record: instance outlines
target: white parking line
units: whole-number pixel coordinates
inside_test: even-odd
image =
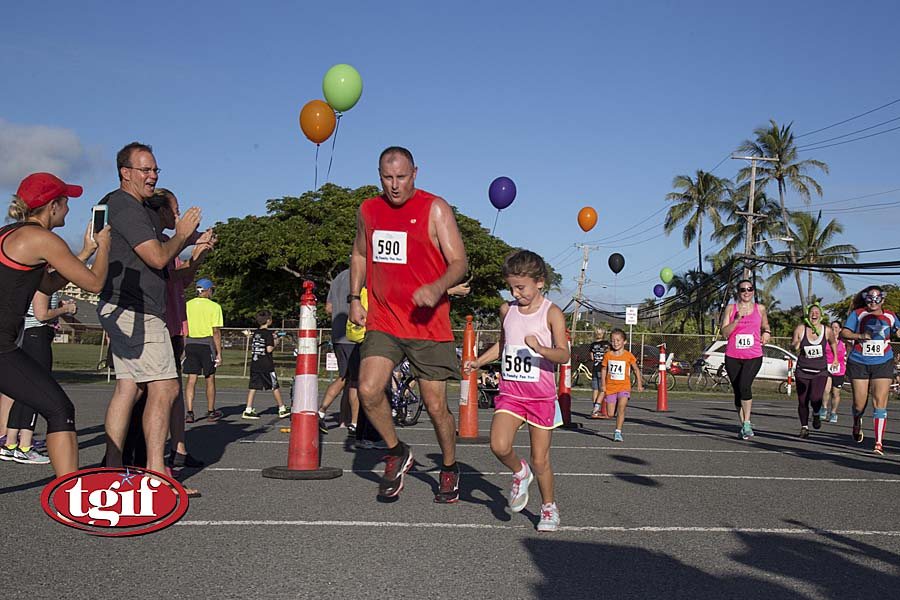
[[[844,478],[822,477],[795,477],[727,475],[693,474],[664,474],[627,472],[607,473],[560,472],[553,474],[558,477],[581,477],[602,478],[627,476],[658,479],[698,479],[721,480],[744,480],[767,481],[847,483],[900,483],[900,478]],[[245,468],[211,467],[203,469],[203,472],[209,471],[218,472],[262,472],[260,468]],[[501,476],[508,477],[511,473],[505,472],[460,471],[462,475]],[[354,474],[382,473],[381,471],[344,469],[343,473]],[[412,470],[411,473],[437,473],[439,468],[435,467],[430,469]]]
[[[785,448],[776,450],[764,449],[716,449],[637,447],[616,445],[596,446],[579,446],[553,445],[551,450],[589,450],[639,452],[670,452],[712,454],[778,454],[800,456],[814,455],[819,456],[840,456],[867,457],[871,455],[852,451],[829,451],[818,449],[811,449],[807,450],[790,448]],[[238,443],[253,444],[289,444],[289,440],[273,440],[241,439]],[[432,443],[406,443],[412,447],[438,447],[437,442]],[[468,444],[458,447],[490,447],[486,442],[482,444]],[[332,445],[343,446],[346,442],[324,442],[323,445]],[[516,449],[529,449],[530,445],[513,445]]]
[[[467,523],[364,521],[342,521],[328,520],[316,521],[294,520],[197,520],[195,521],[180,521],[174,525],[185,527],[244,527],[248,526],[285,527],[344,527],[450,529],[501,530],[534,530],[531,525],[512,525]],[[838,530],[795,528],[743,528],[721,527],[662,527],[644,526],[640,527],[592,526],[561,526],[558,531],[569,532],[635,533],[653,534],[658,533],[749,534],[807,535],[820,536],[836,535],[847,536],[875,536],[900,537],[900,531],[886,530]]]

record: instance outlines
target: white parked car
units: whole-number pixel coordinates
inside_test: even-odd
[[[791,372],[796,367],[797,357],[794,353],[775,345],[767,344],[763,346],[763,362],[756,379],[783,381],[788,378],[788,358],[791,362]],[[709,370],[715,373],[724,362],[727,341],[719,340],[711,344],[703,353],[702,357],[709,365]]]

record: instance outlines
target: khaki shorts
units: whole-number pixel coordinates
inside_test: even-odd
[[[428,381],[460,380],[460,366],[456,354],[455,345],[453,341],[443,342],[399,338],[383,332],[368,330],[360,349],[361,361],[370,356],[388,357],[395,366],[401,362],[404,356],[408,359],[414,377]]]
[[[179,378],[171,340],[163,319],[153,315],[139,313],[100,301],[98,312],[100,323],[110,339],[110,347],[117,379],[130,379],[140,383]]]

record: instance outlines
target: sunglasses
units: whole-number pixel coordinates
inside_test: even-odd
[[[742,293],[746,292],[750,292],[754,291],[754,288],[752,287],[740,287],[738,291]]]
[[[882,296],[874,295],[867,295],[863,298],[867,303],[880,304],[882,303],[884,299]]]

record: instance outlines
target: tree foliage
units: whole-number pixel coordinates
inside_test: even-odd
[[[266,215],[230,219],[215,226],[219,242],[201,269],[202,275],[213,278],[217,286],[216,300],[221,304],[229,325],[251,325],[254,314],[263,308],[271,311],[276,320],[297,318],[303,279],[311,279],[316,285],[315,296],[323,303],[332,279],[349,264],[349,257],[356,231],[356,216],[361,202],[380,193],[376,186],[364,186],[353,189],[325,183],[319,190],[306,192],[301,196],[268,200]],[[505,286],[501,273],[502,261],[514,248],[490,234],[479,222],[454,210],[468,256],[472,292],[468,297],[452,300],[452,318],[456,326],[465,324],[465,314],[473,314],[478,320],[494,319],[501,303],[500,292]],[[551,286],[559,284],[560,276],[551,270]],[[322,311],[322,326],[329,321]]]

